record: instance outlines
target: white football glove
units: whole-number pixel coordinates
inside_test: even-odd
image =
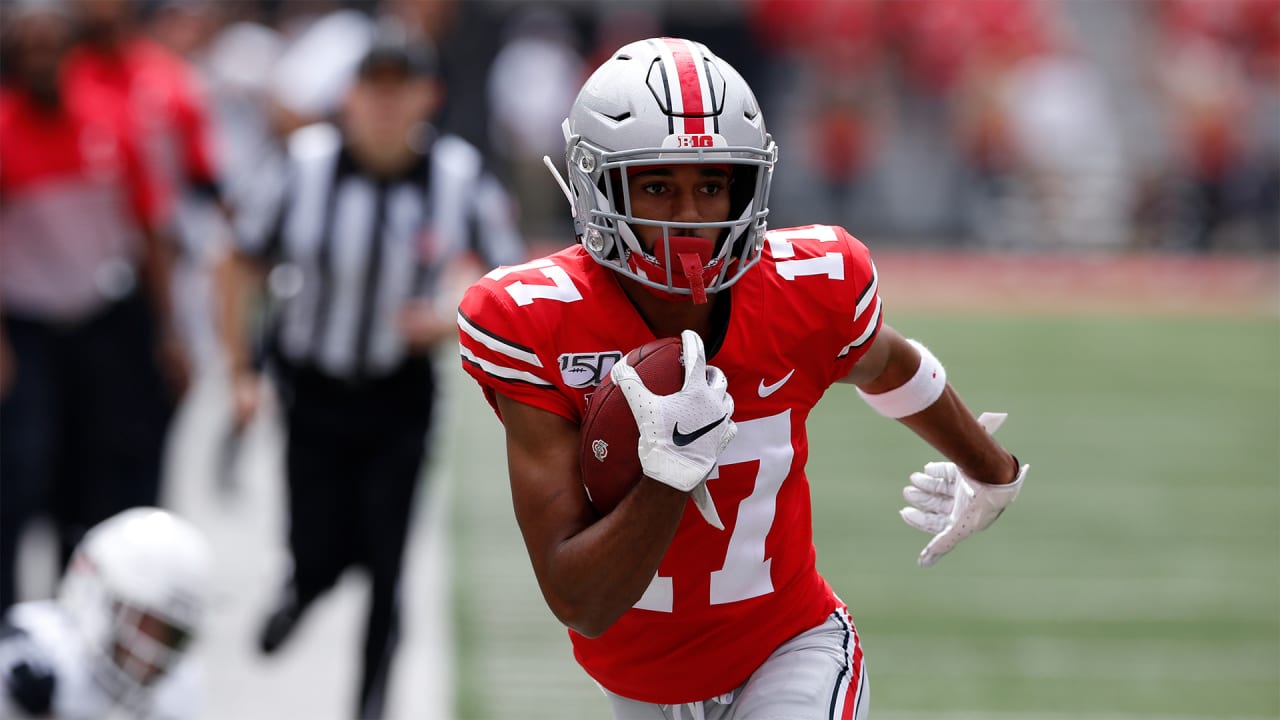
[[[703,342],[696,332],[686,330],[681,333],[684,376],[682,389],[670,395],[656,395],[647,388],[625,358],[615,363],[611,371],[612,380],[622,390],[636,420],[639,431],[638,456],[645,475],[691,495],[703,517],[716,528],[724,529],[704,482],[715,466],[719,456],[736,435],[737,427],[731,418],[734,408],[733,398],[727,393],[727,379],[718,368],[706,365]]]
[[[934,536],[918,557],[919,567],[929,567],[968,536],[991,525],[1018,494],[1030,465],[1022,464],[1014,481],[1008,484],[989,484],[970,479],[952,462],[933,462],[925,465],[924,472],[913,473],[910,477],[911,484],[904,488],[903,497],[912,505],[901,510],[900,515],[907,524]],[[1007,413],[983,413],[977,420],[989,433],[994,433],[1007,417]]]

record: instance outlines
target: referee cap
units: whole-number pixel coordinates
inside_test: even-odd
[[[357,66],[357,76],[363,79],[393,75],[415,78],[436,76],[437,70],[437,62],[434,48],[428,41],[383,38],[375,37],[374,41]]]

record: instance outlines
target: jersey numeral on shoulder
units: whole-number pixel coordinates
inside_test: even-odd
[[[793,280],[797,277],[823,275],[836,280],[844,280],[844,260],[840,252],[830,252],[821,256],[801,259],[795,259],[795,251],[794,242],[816,242],[820,243],[837,242],[838,238],[834,228],[830,226],[816,226],[811,228],[771,232],[766,237],[774,257],[776,270],[784,279]]]
[[[498,268],[489,272],[486,277],[494,281],[498,281],[511,274],[529,270],[540,270],[541,274],[551,281],[550,285],[539,283],[527,283],[522,280],[517,280],[504,286],[504,290],[515,300],[518,306],[526,306],[539,299],[545,299],[568,303],[582,300],[581,294],[566,271],[549,259],[544,258],[524,264]]]

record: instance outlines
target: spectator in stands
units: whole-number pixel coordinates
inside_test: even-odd
[[[1276,87],[1280,77],[1280,5],[1271,0],[1162,0],[1152,8],[1159,35],[1152,68],[1160,84],[1160,98],[1174,150],[1164,179],[1174,186],[1164,188],[1178,212],[1172,224],[1173,245],[1204,251],[1230,244],[1276,247],[1280,198],[1280,126],[1276,119],[1280,103]]]
[[[752,7],[752,20],[756,34],[766,51],[792,64],[785,82],[773,82],[773,89],[786,95],[773,104],[778,107],[793,107],[793,133],[817,184],[818,213],[827,222],[847,224],[873,162],[877,143],[874,106],[879,102],[884,78],[879,70],[884,60],[881,12],[878,3],[831,0],[797,3],[786,0],[757,0]]]
[[[548,241],[573,230],[566,220],[558,186],[546,182],[547,172],[542,157],[559,155],[563,144],[561,123],[573,101],[585,71],[569,19],[560,11],[536,6],[517,13],[507,24],[505,41],[490,67],[487,82],[490,112],[490,131],[495,148],[501,156],[515,192],[522,200],[521,224],[525,233]]]

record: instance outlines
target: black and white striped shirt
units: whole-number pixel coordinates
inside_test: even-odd
[[[458,254],[474,248],[489,266],[521,262],[523,251],[506,191],[483,168],[480,153],[463,139],[445,134],[429,142],[413,166],[397,178],[380,180],[360,172],[335,126],[319,124],[300,129],[290,137],[282,172],[264,184],[242,213],[238,230],[239,251],[274,265],[268,284],[274,301],[279,303],[273,342],[287,360],[344,380],[378,377],[398,368],[408,352],[397,328],[397,316],[406,302],[416,298],[434,298],[440,290],[441,272]]]

